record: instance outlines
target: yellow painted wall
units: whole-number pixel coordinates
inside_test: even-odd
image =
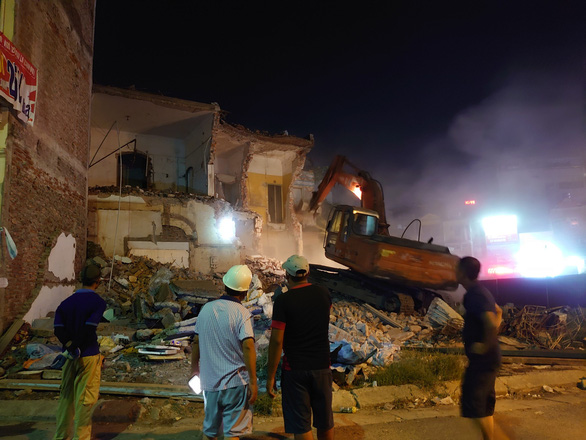
[[[268,185],[281,185],[283,191],[285,190],[285,177],[281,176],[253,173],[248,172],[248,178],[247,185],[249,197],[249,209],[258,213],[263,218],[263,224],[266,224],[267,220],[268,202]],[[285,206],[286,202],[283,192],[282,192],[283,206]]]

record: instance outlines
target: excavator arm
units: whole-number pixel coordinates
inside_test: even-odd
[[[383,235],[389,235],[383,194],[382,187],[379,182],[372,178],[368,172],[359,169],[348,161],[345,156],[337,155],[328,169],[317,190],[313,193],[309,208],[310,211],[315,211],[336,184],[340,184],[355,194],[361,201],[361,207],[376,211],[379,215],[379,221],[378,234]],[[343,169],[346,164],[353,169],[354,173],[347,173]]]

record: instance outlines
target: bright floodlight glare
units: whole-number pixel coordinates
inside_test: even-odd
[[[235,236],[235,223],[230,217],[225,217],[220,221],[219,228],[219,234],[223,241],[231,241]]]
[[[566,258],[565,263],[567,267],[575,268],[578,274],[583,273],[585,269],[585,263],[584,259],[578,256],[570,256]]]
[[[199,394],[201,393],[201,385],[199,376],[195,375],[190,379],[188,383],[189,387],[193,390],[194,393]]]
[[[503,215],[501,216],[497,216],[487,217],[482,219],[482,224],[485,234],[489,237],[512,235],[517,233],[517,217],[514,215]]]
[[[554,277],[562,274],[566,265],[562,252],[556,245],[547,241],[535,240],[524,245],[518,255],[518,268],[522,276],[534,278],[550,277]]]

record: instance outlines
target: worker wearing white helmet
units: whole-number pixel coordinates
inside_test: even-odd
[[[209,302],[203,306],[197,318],[192,353],[192,377],[199,376],[201,380],[201,388],[204,394],[204,413],[203,431],[205,438],[215,438],[222,435],[226,438],[237,439],[252,432],[252,406],[257,396],[256,357],[251,313],[241,303],[248,291],[253,276],[247,265],[237,265],[230,268],[223,278],[226,293],[217,300]]]

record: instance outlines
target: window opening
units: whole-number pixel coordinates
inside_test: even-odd
[[[120,176],[120,164],[117,168],[117,182],[119,186],[122,179],[122,186],[127,185],[144,189],[148,189],[150,185],[150,177],[152,169],[151,159],[146,154],[136,151],[132,152],[124,152],[120,154],[118,160],[122,162],[122,176]]]
[[[269,222],[274,223],[283,223],[282,191],[281,185],[276,185],[268,184],[268,202],[269,218]]]

